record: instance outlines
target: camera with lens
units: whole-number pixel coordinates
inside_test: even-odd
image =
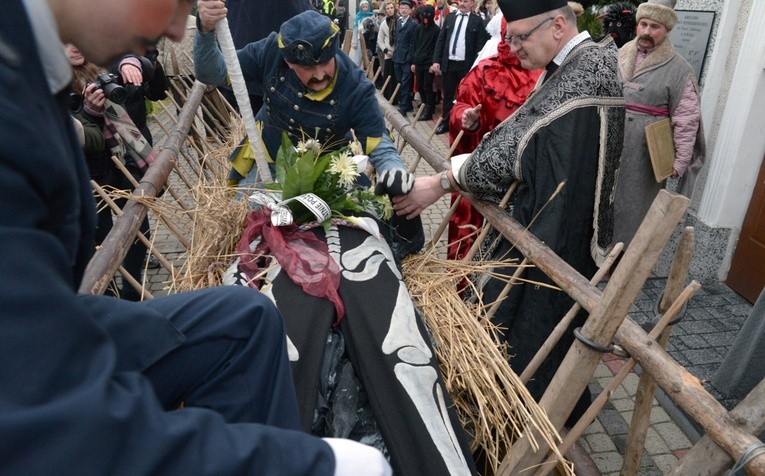
[[[79,114],[83,110],[84,100],[82,95],[73,92],[69,94],[69,109],[72,114]]]
[[[127,97],[127,92],[125,88],[119,84],[119,77],[110,73],[102,73],[92,82],[96,85],[94,89],[103,89],[106,99],[107,99],[114,103],[123,104]]]

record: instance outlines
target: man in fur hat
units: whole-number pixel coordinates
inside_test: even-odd
[[[645,126],[668,117],[672,123],[674,144],[676,152],[672,176],[680,178],[678,191],[690,197],[698,170],[701,166],[704,147],[699,93],[693,68],[675,49],[668,36],[677,21],[673,0],[650,0],[637,8],[637,36],[619,50],[619,65],[624,81],[624,93],[627,106],[624,135],[624,144],[618,181],[615,194],[615,216],[614,239],[629,244],[655,197],[665,185],[665,181],[657,182],[650,160],[645,135]]]
[[[520,184],[506,212],[584,276],[591,276],[596,269],[595,260],[601,258],[610,245],[611,225],[610,197],[620,153],[624,113],[622,86],[617,69],[617,51],[611,39],[597,45],[586,32],[578,33],[575,14],[564,0],[500,0],[499,5],[507,21],[505,41],[525,69],[546,68],[536,88],[514,113],[485,136],[473,153],[452,157],[450,169],[433,176],[417,178],[409,196],[394,199],[394,210],[406,216],[415,216],[445,193],[461,189],[498,204],[511,184],[517,180]],[[565,293],[543,286],[525,284],[514,286],[493,317],[495,323],[503,328],[503,337],[509,345],[510,365],[520,374],[574,302]],[[570,329],[527,385],[534,398],[541,397],[573,340],[573,333]],[[492,232],[486,238],[478,255],[494,259],[521,256],[506,239],[495,241],[498,233]],[[505,286],[504,282],[493,279],[480,284],[484,302],[495,301]],[[524,270],[523,278],[533,282],[552,283],[539,269]],[[588,394],[574,412],[578,416],[586,407]],[[509,277],[516,269],[496,270]],[[575,321],[578,327],[585,318],[583,313]]]

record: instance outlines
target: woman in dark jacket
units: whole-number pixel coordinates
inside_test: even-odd
[[[72,103],[82,105],[74,115],[84,126],[84,141],[83,148],[91,178],[100,186],[113,189],[130,190],[133,186],[112,161],[112,155],[122,156],[126,167],[134,177],[140,180],[143,173],[129,154],[124,153],[124,143],[109,129],[104,113],[107,97],[105,90],[110,88],[99,87],[96,80],[100,78],[107,79],[106,72],[86,61],[74,45],[66,45],[66,49],[73,71],[72,93],[74,98],[80,98]],[[136,239],[126,255],[123,266],[130,275],[140,282],[147,253],[147,249],[141,241]],[[133,109],[136,117],[147,131],[143,83],[140,88],[133,85],[125,89],[127,94],[124,105]],[[113,226],[112,212],[106,204],[99,204],[95,237],[97,246],[101,244]],[[119,293],[120,297],[130,300],[138,300],[142,297],[124,278]],[[139,229],[148,237],[149,229],[149,221],[145,217]],[[117,86],[118,78],[108,78]],[[125,200],[117,200],[120,207],[124,206]]]

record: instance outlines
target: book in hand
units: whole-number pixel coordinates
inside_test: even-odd
[[[649,154],[655,177],[658,182],[662,182],[673,174],[673,167],[675,159],[675,151],[671,121],[669,118],[666,118],[650,124],[645,127],[645,133]]]

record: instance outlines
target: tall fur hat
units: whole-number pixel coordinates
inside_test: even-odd
[[[677,21],[677,16],[674,9],[677,0],[648,0],[647,2],[639,5],[637,10],[636,19],[638,23],[644,17],[662,24],[669,30],[673,29]]]

